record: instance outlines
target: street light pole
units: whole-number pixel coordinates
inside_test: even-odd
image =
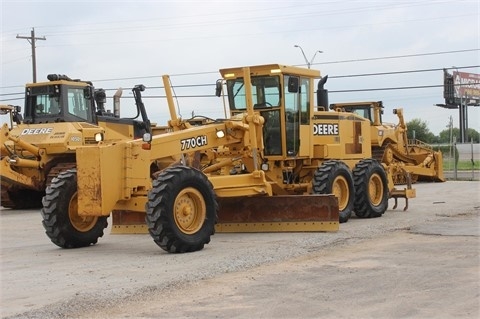
[[[298,45],[294,45],[294,47],[299,48],[301,51],[307,65],[309,69],[315,58],[318,52],[319,53],[323,53],[323,51],[317,50],[314,54],[310,61],[307,58],[302,47]]]

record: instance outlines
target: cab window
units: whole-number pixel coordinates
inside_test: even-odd
[[[35,103],[34,108],[35,116],[39,116],[56,115],[60,114],[61,108],[60,110],[59,96],[53,96],[46,94],[43,94],[35,96]]]
[[[84,96],[84,90],[81,88],[68,88],[68,111],[69,113],[86,120],[88,119],[89,109],[88,111],[89,105],[88,100]]]
[[[255,76],[251,78],[252,86],[252,101],[255,108],[279,107],[280,103],[280,80],[278,76]],[[243,78],[237,78],[239,79],[227,80],[227,88],[230,108],[232,111],[239,110],[246,110],[246,100],[244,82]]]

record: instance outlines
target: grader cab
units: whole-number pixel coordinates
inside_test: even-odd
[[[47,190],[42,211],[44,225],[51,240],[60,247],[82,247],[96,243],[107,224],[107,217],[114,211],[113,230],[122,233],[148,231],[157,245],[169,252],[187,252],[201,250],[215,231],[233,232],[292,231],[334,231],[354,213],[361,218],[379,217],[386,211],[389,198],[415,198],[414,189],[396,190],[388,169],[371,157],[370,122],[366,119],[351,113],[325,111],[328,105],[315,105],[314,81],[320,78],[319,71],[275,64],[219,70],[223,77],[217,84],[217,96],[226,91],[231,113],[230,119],[211,119],[194,126],[176,115],[169,76],[163,76],[171,119],[168,132],[160,135],[145,134],[142,139],[112,143],[104,141],[95,146],[79,147],[76,152],[77,168],[58,175]],[[323,88],[319,87],[318,101],[322,101]]]

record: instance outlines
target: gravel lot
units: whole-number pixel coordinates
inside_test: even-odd
[[[108,230],[98,244],[87,248],[68,250],[57,248],[44,234],[39,210],[14,211],[6,209],[0,210],[1,282],[0,310],[3,318],[480,318],[480,182],[450,181],[445,183],[415,185],[418,197],[411,200],[409,211],[389,210],[382,218],[367,220],[353,218],[334,233],[215,234],[203,251],[186,254],[168,254],[155,245],[149,235],[111,235]]]

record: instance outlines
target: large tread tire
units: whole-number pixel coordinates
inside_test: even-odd
[[[330,160],[323,163],[316,171],[312,180],[313,192],[317,194],[333,194],[337,197],[339,205],[339,222],[344,223],[348,221],[352,214],[354,205],[355,193],[352,174],[348,166],[343,162],[336,160]]]
[[[388,203],[389,193],[386,173],[382,165],[377,160],[369,158],[371,159],[364,159],[357,163],[353,171],[355,190],[356,193],[354,210],[357,217],[364,218],[372,218],[381,217],[388,208]]]
[[[210,243],[210,236],[214,234],[217,220],[218,205],[212,184],[204,174],[196,169],[184,166],[176,166],[167,168],[160,173],[154,181],[152,189],[148,192],[148,201],[146,205],[146,224],[155,243],[164,250],[171,253],[181,253],[198,251],[204,248],[204,245]]]
[[[53,243],[62,248],[74,248],[85,247],[97,243],[98,239],[104,235],[104,229],[108,226],[107,217],[103,216],[83,217],[78,215],[77,190],[77,178],[76,169],[71,169],[60,173],[51,183],[47,188],[45,197],[43,199],[43,207],[41,211],[43,219],[42,223],[46,231],[46,233]]]

